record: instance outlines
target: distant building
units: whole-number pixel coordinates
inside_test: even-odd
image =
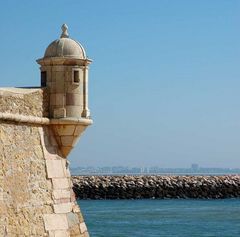
[[[191,169],[194,170],[198,170],[199,169],[199,165],[194,163],[194,164],[191,165]]]

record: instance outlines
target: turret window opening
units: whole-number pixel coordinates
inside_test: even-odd
[[[41,71],[41,87],[46,87],[47,85],[47,72],[45,71]]]
[[[74,83],[79,84],[80,80],[79,75],[79,71],[78,70],[74,70],[73,81]]]

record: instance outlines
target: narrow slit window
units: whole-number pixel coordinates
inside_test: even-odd
[[[42,71],[41,74],[41,87],[46,87],[47,85],[47,72],[46,71]]]
[[[79,71],[75,70],[77,71],[74,71],[74,83],[79,83],[80,81],[79,75]]]

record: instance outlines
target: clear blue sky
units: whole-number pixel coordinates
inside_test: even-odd
[[[187,167],[196,162],[201,166],[228,167],[240,167],[240,15],[240,0],[204,0],[198,1],[188,0],[130,0],[113,1],[109,0],[82,1],[78,0],[64,1],[10,1],[1,2],[0,15],[0,41],[1,63],[0,86],[39,86],[39,70],[35,59],[42,57],[45,49],[50,42],[59,37],[62,23],[68,23],[70,36],[80,41],[85,48],[88,56],[94,60],[90,69],[90,107],[94,123],[86,132],[69,158],[72,166],[85,166],[89,165],[100,166],[123,165],[136,166]]]

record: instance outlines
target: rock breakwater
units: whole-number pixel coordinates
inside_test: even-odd
[[[78,199],[137,199],[156,198],[160,199],[169,198],[188,198],[209,199],[232,198],[240,197],[240,175],[214,176],[157,176],[152,176],[73,176],[73,188]]]

